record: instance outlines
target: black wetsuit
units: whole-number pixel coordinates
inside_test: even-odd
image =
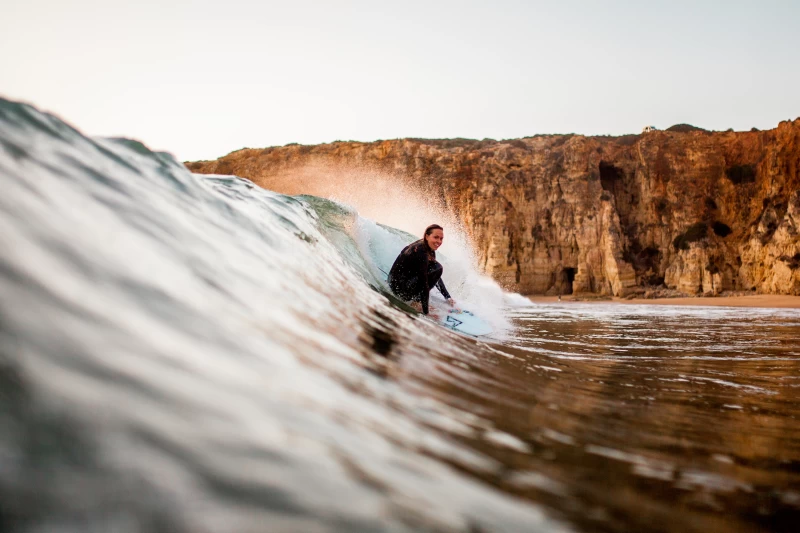
[[[395,261],[389,273],[388,279],[390,287],[397,296],[405,300],[421,302],[424,315],[429,313],[429,292],[435,285],[446,299],[451,298],[441,278],[443,270],[442,265],[435,260],[435,253],[423,240],[419,240],[404,248]]]

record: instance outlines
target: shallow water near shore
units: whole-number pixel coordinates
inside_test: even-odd
[[[124,139],[89,139],[54,117],[24,105],[0,100],[0,407],[0,530],[9,532],[428,531],[791,531],[800,517],[800,311],[576,303],[522,304],[521,297],[505,294],[454,254],[442,253],[448,287],[458,301],[479,308],[498,329],[495,337],[476,339],[455,334],[409,312],[386,293],[374,254],[389,254],[411,236],[360,217],[354,209],[323,198],[279,195],[232,176],[196,176],[171,157]]]
[[[585,530],[630,531],[705,531],[792,530],[800,510],[800,431],[798,401],[800,394],[800,314],[795,310],[675,307],[597,303],[561,303],[516,311],[519,338],[491,349],[507,358],[492,365],[497,386],[495,408],[497,425],[526,445],[505,457],[512,470],[499,482],[507,489],[557,506]]]

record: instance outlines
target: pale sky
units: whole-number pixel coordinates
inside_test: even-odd
[[[800,117],[800,0],[645,1],[603,0],[515,1],[348,1],[138,0],[5,0],[0,25],[0,96],[25,101],[56,114],[88,135],[134,137],[154,149],[172,152],[181,160],[213,159],[243,147],[420,137],[515,138],[541,133],[623,134],[640,132],[645,124],[665,128],[683,122],[714,130],[776,127],[778,121]]]

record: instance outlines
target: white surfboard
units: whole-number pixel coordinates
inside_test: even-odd
[[[468,310],[460,309],[451,309],[445,314],[441,313],[439,323],[445,327],[465,334],[478,337],[492,333],[493,330],[491,326]]]

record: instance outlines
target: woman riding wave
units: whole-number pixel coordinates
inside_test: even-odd
[[[388,278],[390,287],[395,294],[403,300],[410,301],[412,306],[427,316],[429,312],[429,293],[435,285],[451,306],[456,306],[454,301],[447,290],[441,278],[443,271],[443,267],[436,259],[435,251],[442,245],[444,236],[442,227],[436,224],[432,224],[426,228],[423,238],[407,246],[401,251],[390,270]]]

